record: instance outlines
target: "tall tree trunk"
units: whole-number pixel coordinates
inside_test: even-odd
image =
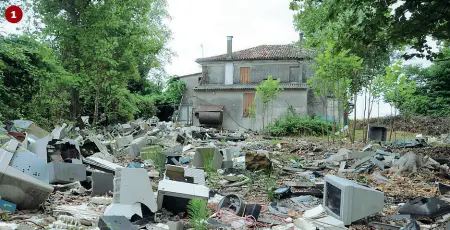
[[[363,122],[363,128],[362,132],[363,136],[363,142],[365,142],[364,135],[365,129],[367,128],[366,125],[366,118],[367,102],[367,89],[365,89],[364,92],[364,106],[363,119],[362,124]]]
[[[98,117],[99,105],[100,97],[101,85],[101,81],[98,81],[96,89],[94,104],[94,112],[93,125],[96,126],[98,122]]]
[[[353,136],[352,143],[356,142],[355,141],[356,135],[356,121],[357,117],[356,112],[357,112],[356,110],[357,106],[356,108],[357,98],[357,93],[355,89],[354,98],[354,109],[353,107],[354,117],[353,125],[352,136]]]
[[[393,140],[392,139],[392,136],[394,124],[395,119],[394,119],[392,111],[392,104],[391,106],[391,125],[390,130],[389,141]]]
[[[368,139],[368,131],[370,123],[370,117],[373,105],[372,96],[372,83],[370,80],[369,87],[368,104],[368,106],[367,127],[365,131],[364,140],[365,143],[367,143]]]
[[[332,131],[332,140],[333,144],[335,143],[335,139],[336,127],[336,121],[335,106],[335,98],[333,98],[332,105],[332,116],[333,120]]]

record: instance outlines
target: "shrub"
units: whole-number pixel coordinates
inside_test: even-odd
[[[208,229],[206,221],[209,217],[211,215],[211,211],[209,210],[207,206],[208,204],[207,200],[199,199],[193,199],[189,201],[188,208],[188,218],[190,219],[191,223],[196,230],[204,230]]]
[[[332,129],[331,123],[328,123],[328,130],[326,127],[326,122],[321,120],[312,118],[307,116],[289,113],[288,115],[279,118],[274,122],[268,126],[267,126],[266,130],[269,135],[276,136],[294,135],[315,136],[319,136],[324,134],[327,135]]]

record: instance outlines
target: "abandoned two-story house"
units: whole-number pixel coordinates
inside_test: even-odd
[[[293,44],[283,45],[263,45],[235,52],[232,51],[232,38],[230,35],[227,39],[227,54],[197,59],[196,62],[200,64],[203,72],[177,77],[186,83],[187,89],[183,97],[178,116],[178,121],[193,125],[218,126],[228,130],[236,130],[243,129],[260,130],[263,126],[262,116],[263,112],[262,107],[258,104],[255,109],[257,119],[252,119],[249,115],[249,108],[253,107],[254,103],[258,103],[255,87],[270,76],[274,79],[280,79],[280,84],[283,89],[268,110],[269,121],[285,114],[289,107],[294,108],[297,113],[307,115],[324,116],[322,100],[314,95],[307,82],[308,77],[311,73],[308,62],[312,59],[305,50]],[[337,111],[328,105],[328,116]]]

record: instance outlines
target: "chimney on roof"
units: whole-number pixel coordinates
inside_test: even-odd
[[[230,60],[232,59],[232,42],[233,36],[227,36],[227,59]]]
[[[299,34],[299,46],[302,47],[303,43],[302,45],[303,41],[303,37],[304,35],[302,31],[300,31]]]

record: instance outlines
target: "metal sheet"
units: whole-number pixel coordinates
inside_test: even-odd
[[[199,112],[199,118],[198,116],[199,122],[200,124],[207,125],[222,125],[223,117],[223,116],[222,112]]]
[[[43,182],[49,183],[49,174],[47,165],[47,161],[42,159],[38,156],[31,152],[21,147],[15,152],[15,153],[11,161],[11,166],[22,172]]]

